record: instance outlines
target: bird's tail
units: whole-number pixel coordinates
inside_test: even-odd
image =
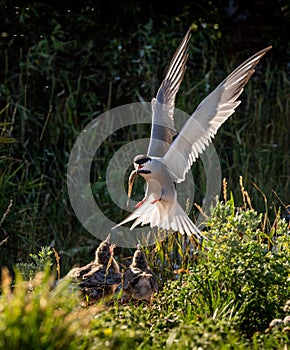
[[[201,232],[191,220],[181,207],[177,201],[174,202],[174,204],[161,200],[161,201],[153,204],[149,201],[145,201],[142,205],[134,211],[124,220],[113,228],[120,226],[126,223],[135,219],[133,224],[130,229],[131,230],[140,224],[141,226],[148,224],[152,227],[156,226],[167,230],[171,229],[174,231],[178,231],[182,234],[186,234],[189,236],[195,235],[198,240],[202,240],[204,237]]]
[[[194,236],[200,241],[205,238],[195,224],[191,220],[176,200],[171,208],[166,209],[166,205],[161,208],[159,206],[158,211],[161,215],[162,219],[159,223],[159,227],[162,227],[166,229],[170,228],[174,231],[179,231],[182,235],[186,234],[189,236]],[[151,219],[151,224],[154,219],[154,215]],[[166,212],[161,212],[164,210]]]

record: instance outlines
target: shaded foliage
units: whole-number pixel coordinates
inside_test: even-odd
[[[230,187],[234,188],[239,175],[243,175],[247,185],[254,181],[276,206],[282,205],[270,192],[273,188],[285,203],[289,194],[289,179],[287,174],[288,146],[289,84],[287,72],[289,65],[289,42],[288,37],[289,9],[283,1],[251,2],[230,6],[231,2],[221,0],[216,2],[180,1],[171,6],[153,2],[84,1],[76,3],[65,1],[58,4],[42,2],[1,3],[1,26],[0,114],[1,118],[0,161],[0,217],[4,213],[11,198],[14,203],[0,229],[0,241],[8,239],[1,247],[0,265],[8,265],[22,260],[45,244],[55,246],[62,256],[64,271],[71,264],[85,260],[97,243],[78,223],[70,206],[66,189],[66,167],[70,151],[76,138],[85,125],[104,111],[122,104],[150,99],[155,94],[171,56],[188,27],[192,23],[193,32],[187,73],[177,98],[177,107],[189,112],[240,62],[259,49],[273,43],[274,48],[261,64],[248,86],[239,110],[218,135],[215,144],[218,148],[224,176],[229,179]],[[98,156],[100,162],[105,165],[113,152],[123,143],[148,131],[139,129],[124,134],[121,141],[113,138],[105,144]],[[118,221],[120,213],[112,204],[105,188],[105,172],[99,167],[95,173],[95,179],[99,181],[103,203],[109,203],[106,208]],[[197,202],[201,203],[205,189],[201,164],[194,166],[194,173],[197,180]],[[257,207],[264,207],[263,196],[253,188],[251,195]]]
[[[290,342],[288,321],[286,317],[290,315],[289,257],[290,251],[290,237],[286,222],[277,216],[275,222],[270,224],[271,229],[266,232],[263,228],[263,216],[247,206],[236,206],[232,194],[229,200],[218,203],[206,227],[207,241],[203,249],[197,249],[190,243],[187,248],[181,235],[169,235],[167,244],[159,241],[147,256],[150,265],[157,264],[163,260],[163,254],[167,255],[167,264],[173,266],[176,262],[174,251],[178,249],[183,263],[182,268],[174,272],[171,268],[161,282],[159,292],[155,295],[151,308],[147,303],[121,302],[120,294],[108,302],[102,302],[91,307],[84,307],[79,304],[81,299],[77,292],[68,287],[67,280],[57,284],[56,288],[51,288],[54,278],[51,265],[51,250],[45,247],[36,255],[31,256],[35,263],[31,268],[34,278],[28,276],[26,269],[16,273],[16,279],[12,282],[7,270],[3,269],[2,293],[0,297],[0,324],[1,332],[0,349],[15,348],[52,349],[63,347],[70,349],[126,349],[130,348],[159,349],[167,348],[172,349],[280,349],[287,348]],[[280,320],[280,326],[270,326],[272,319]],[[160,274],[163,267],[155,266],[156,272]],[[158,244],[164,244],[163,249],[158,250]],[[28,277],[27,281],[23,280],[22,273]],[[166,274],[166,267],[162,273]]]

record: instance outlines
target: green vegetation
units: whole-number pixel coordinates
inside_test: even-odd
[[[286,224],[281,218],[289,199],[289,117],[290,113],[289,54],[289,8],[280,1],[257,1],[257,26],[243,26],[243,20],[225,15],[228,1],[207,2],[207,7],[197,1],[189,2],[180,13],[166,14],[158,12],[151,1],[124,5],[114,1],[112,6],[98,5],[94,7],[87,0],[75,10],[67,11],[68,1],[64,0],[58,8],[36,1],[26,6],[15,7],[4,1],[0,6],[3,17],[0,40],[0,260],[2,270],[0,304],[0,349],[98,349],[102,348],[115,349],[285,349],[289,348],[289,325],[269,329],[270,321],[290,314],[282,309],[290,296],[290,239]],[[150,100],[155,94],[174,51],[192,22],[192,33],[188,67],[176,101],[176,108],[191,113],[202,99],[236,66],[255,52],[269,45],[274,48],[263,58],[241,97],[242,102],[235,113],[219,131],[214,142],[228,186],[224,182],[224,197],[206,220],[205,234],[209,238],[202,250],[186,238],[174,233],[165,240],[145,249],[149,263],[158,276],[160,289],[150,309],[146,304],[121,304],[118,298],[109,303],[87,308],[80,307],[78,296],[69,291],[65,283],[52,290],[53,280],[63,275],[75,265],[83,265],[92,260],[98,241],[80,225],[70,205],[66,185],[66,172],[70,151],[78,135],[88,123],[107,110],[127,103]],[[117,222],[125,215],[112,201],[106,187],[106,167],[114,152],[133,139],[149,137],[149,125],[129,126],[108,138],[96,155],[97,163],[92,174],[92,186],[98,193],[103,212]],[[201,205],[206,186],[202,164],[199,160],[193,167],[195,183],[195,202]],[[122,268],[126,268],[133,250],[116,248],[116,257]],[[143,189],[143,183],[137,179],[134,196]],[[198,208],[189,208],[193,218],[198,212]],[[242,174],[244,183],[237,185]]]
[[[203,8],[196,7],[191,18],[186,11],[181,16],[144,18],[139,24],[140,8],[136,7],[136,22],[129,28],[123,23],[123,30],[117,26],[109,26],[103,23],[111,17],[92,19],[98,14],[88,7],[81,11],[63,12],[38,3],[25,7],[16,8],[7,6],[3,8],[7,30],[1,38],[2,66],[0,85],[0,153],[0,212],[2,216],[12,199],[13,204],[0,229],[0,242],[5,240],[0,257],[0,265],[11,266],[18,262],[25,262],[30,253],[36,253],[42,246],[49,245],[55,247],[62,257],[62,274],[74,264],[87,262],[87,257],[98,243],[80,226],[70,205],[66,185],[66,167],[71,149],[79,133],[88,123],[108,109],[127,103],[150,100],[155,95],[171,57],[188,27],[192,22],[192,35],[187,72],[177,97],[176,106],[180,109],[191,113],[201,100],[238,64],[257,50],[257,46],[250,49],[235,49],[226,30],[220,10],[209,4],[207,18]],[[243,176],[254,206],[260,211],[264,210],[264,192],[268,198],[267,211],[270,207],[283,208],[289,197],[289,180],[287,167],[289,156],[288,138],[289,94],[289,81],[286,74],[286,49],[282,41],[278,46],[268,31],[258,49],[273,43],[273,49],[264,57],[241,97],[242,101],[234,116],[223,125],[214,141],[222,167],[222,172],[234,194],[238,198],[236,187],[239,176]],[[104,143],[96,156],[97,162],[92,178],[98,193],[103,212],[117,223],[125,215],[111,200],[106,188],[106,167],[114,152],[129,141],[149,136],[149,126],[136,125],[121,131],[117,136],[113,135]],[[201,205],[206,186],[202,163],[198,161],[193,168],[195,183],[195,202]]]
[[[22,275],[17,272],[12,293],[9,287],[11,281],[5,269],[2,279],[2,295],[0,299],[0,322],[1,336],[0,349],[13,349],[30,347],[36,349],[56,349],[62,347],[69,349],[98,349],[102,347],[110,349],[165,349],[286,349],[290,344],[289,326],[285,324],[269,329],[269,323],[274,319],[284,319],[286,315],[290,315],[290,308],[284,307],[290,295],[290,238],[286,222],[277,217],[267,230],[263,230],[264,216],[249,208],[246,200],[243,207],[235,207],[232,194],[227,202],[219,202],[206,226],[206,234],[209,239],[202,249],[195,249],[189,241],[187,248],[181,235],[172,235],[155,247],[147,250],[148,261],[160,278],[160,291],[155,297],[151,308],[146,304],[122,304],[119,297],[107,304],[103,303],[87,308],[81,307],[78,301],[78,295],[69,290],[66,283],[60,283],[55,289],[51,290],[53,271],[51,264],[52,252],[48,249],[42,249],[37,257],[33,256],[35,263],[32,269],[35,274],[36,266],[45,272],[37,272],[34,278],[24,283]],[[177,256],[180,260],[180,268],[174,273]],[[167,266],[163,265],[164,259],[162,253],[166,255]],[[48,260],[46,267],[38,262]]]

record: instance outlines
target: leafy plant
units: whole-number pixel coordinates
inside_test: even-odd
[[[29,256],[34,261],[30,263],[24,262],[16,264],[17,269],[20,271],[23,276],[25,280],[29,281],[35,277],[36,273],[41,272],[42,272],[46,269],[51,270],[51,268],[53,264],[52,258],[53,250],[49,247],[42,247],[40,251],[36,254],[30,254]]]
[[[272,318],[284,318],[282,307],[289,296],[289,236],[286,223],[280,219],[280,207],[285,208],[289,185],[287,174],[288,149],[289,83],[286,73],[286,47],[277,44],[277,30],[273,31],[274,48],[257,70],[241,96],[242,102],[235,114],[222,128],[214,140],[220,158],[223,174],[233,192],[228,196],[224,185],[224,201],[219,203],[208,220],[205,232],[208,239],[203,249],[187,238],[174,233],[146,250],[148,261],[158,276],[160,289],[151,309],[144,305],[124,305],[113,302],[109,309],[102,307],[80,310],[77,301],[64,285],[51,292],[52,251],[48,246],[55,246],[61,257],[61,273],[65,274],[74,264],[84,264],[93,258],[91,254],[97,243],[77,222],[69,203],[66,188],[66,166],[71,148],[78,134],[88,122],[110,108],[136,101],[148,101],[155,95],[171,56],[188,27],[188,17],[192,23],[192,42],[187,72],[176,101],[176,107],[191,113],[201,100],[240,62],[251,53],[233,49],[216,5],[211,3],[205,16],[203,6],[195,5],[196,15],[187,12],[171,18],[157,15],[140,20],[141,6],[126,8],[127,23],[109,24],[89,6],[78,13],[73,11],[65,14],[37,3],[9,11],[8,6],[2,9],[9,27],[0,39],[2,65],[0,91],[0,129],[0,209],[1,217],[0,234],[0,266],[18,266],[12,294],[10,289],[11,279],[4,275],[0,305],[1,348],[20,348],[51,349],[59,347],[71,349],[128,348],[177,348],[238,349],[247,348],[262,349],[283,348],[290,338],[285,330],[265,332]],[[106,140],[97,154],[92,173],[92,188],[99,196],[103,211],[117,221],[120,215],[106,189],[106,168],[112,154],[126,143],[149,135],[149,126],[136,125],[121,131]],[[201,204],[206,185],[201,162],[197,162],[193,170],[196,181],[196,203]],[[128,249],[118,249],[121,264],[133,252]],[[240,189],[237,182],[242,173],[248,193],[240,180]],[[24,262],[29,253],[31,261]]]
[[[240,180],[243,203],[241,207],[236,207],[233,195],[226,199],[227,189],[224,182],[224,201],[217,204],[207,222],[205,234],[208,238],[202,249],[180,235],[172,234],[163,242],[158,242],[155,247],[145,249],[149,263],[159,276],[159,292],[155,296],[151,307],[144,303],[130,302],[124,305],[118,297],[105,306],[101,304],[82,309],[79,305],[80,299],[65,283],[59,283],[56,289],[52,289],[55,276],[51,276],[51,263],[52,251],[47,247],[42,248],[38,254],[32,254],[33,263],[27,267],[28,271],[45,270],[30,277],[29,283],[25,282],[21,273],[17,272],[12,291],[10,287],[11,279],[5,271],[2,278],[2,295],[0,299],[0,326],[3,331],[0,348],[10,348],[25,347],[28,343],[36,349],[53,348],[64,346],[69,349],[97,349],[101,347],[112,349],[142,348],[147,349],[169,348],[180,349],[186,348],[229,349],[263,349],[282,348],[290,343],[286,324],[279,328],[268,328],[271,321],[276,318],[283,320],[289,313],[289,256],[290,238],[286,222],[278,216],[273,225],[264,225],[265,217],[252,209],[250,200]]]

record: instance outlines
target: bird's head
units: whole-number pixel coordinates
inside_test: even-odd
[[[137,173],[143,176],[146,175],[144,176],[151,174],[152,172],[151,165],[152,160],[149,156],[145,155],[139,155],[134,158],[134,166]]]
[[[112,254],[113,249],[112,246],[109,241],[110,239],[110,235],[108,235],[107,239],[102,242],[101,243],[97,249],[95,255],[95,261],[100,264],[106,265],[108,262]]]
[[[142,270],[146,269],[148,267],[147,260],[145,254],[142,249],[139,243],[137,246],[137,248],[134,254],[133,259],[131,266],[132,267],[138,268]]]
[[[134,168],[135,168],[131,173],[129,177],[128,186],[128,198],[132,197],[131,196],[133,186],[135,178],[139,174],[145,178],[146,179],[150,178],[150,174],[152,174],[152,158],[146,155],[139,155],[134,158]],[[128,201],[127,204],[128,206]]]

